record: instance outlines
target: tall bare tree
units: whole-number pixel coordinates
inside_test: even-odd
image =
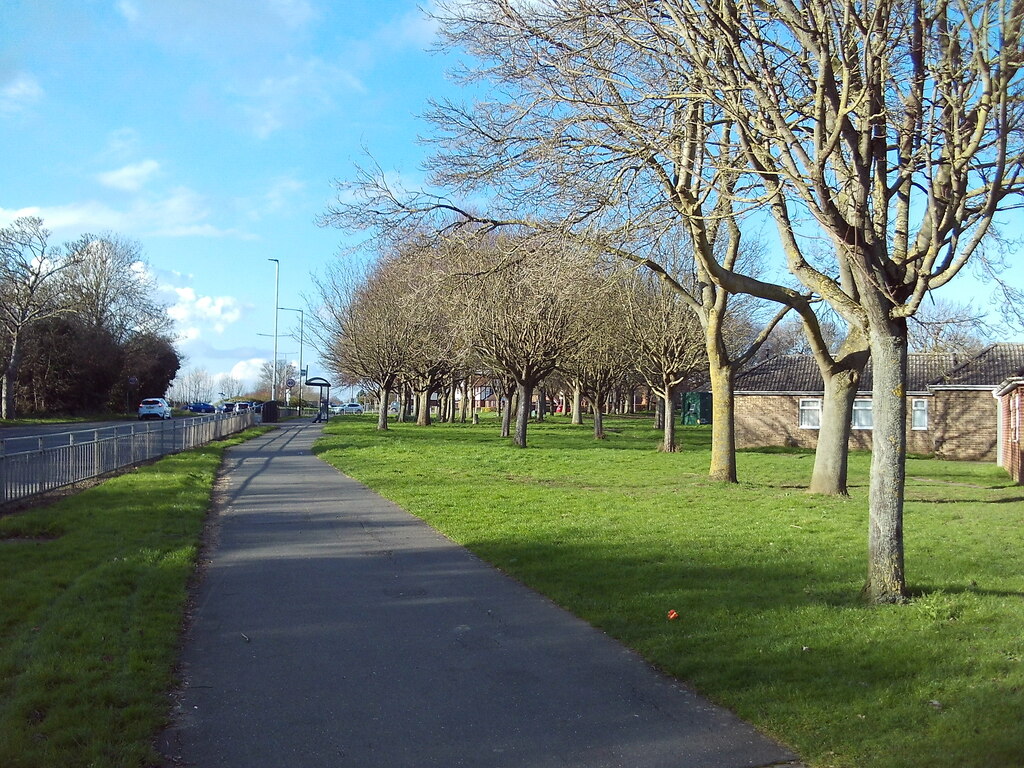
[[[283,400],[283,394],[285,387],[285,382],[290,378],[296,377],[298,373],[294,365],[284,359],[278,359],[275,365],[273,360],[263,363],[258,374],[255,393],[262,398],[270,400]],[[275,382],[277,387],[277,391],[273,391]]]
[[[153,333],[166,335],[170,332],[172,324],[165,305],[156,300],[157,286],[145,260],[139,243],[112,233],[101,235],[84,234],[67,246],[74,264],[68,269],[66,277],[73,295],[76,314],[91,327],[106,329],[120,344],[134,333]]]
[[[700,90],[699,97],[735,122],[747,165],[756,175],[775,219],[792,274],[829,304],[851,327],[863,329],[873,362],[873,445],[870,495],[868,593],[877,602],[899,602],[907,597],[903,545],[903,511],[906,441],[907,319],[915,314],[929,291],[952,282],[968,262],[977,258],[997,212],[1024,189],[1024,108],[1020,78],[1023,5],[1015,0],[873,0],[855,5],[839,0],[801,0],[767,5],[743,0],[666,0],[652,14],[647,3],[627,2],[634,12],[647,14],[649,34],[676,46]],[[813,226],[830,237],[835,250],[829,261],[813,263],[800,239]],[[808,211],[814,225],[797,222],[795,211]]]
[[[185,403],[200,402],[210,402],[214,399],[215,385],[213,377],[203,368],[190,368],[173,381],[173,390],[177,399]]]
[[[0,417],[6,419],[15,418],[15,385],[17,381],[23,333],[32,323],[72,311],[70,298],[65,288],[65,273],[76,262],[63,249],[51,247],[49,243],[50,234],[39,217],[20,217],[9,226],[0,230],[0,328],[3,332],[2,347],[4,352]]]
[[[226,399],[238,397],[242,395],[245,389],[245,383],[238,378],[228,375],[220,375],[216,381],[216,390],[218,395]]]

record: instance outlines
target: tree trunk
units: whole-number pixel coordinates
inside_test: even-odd
[[[676,424],[674,412],[672,405],[674,394],[674,388],[666,386],[665,395],[660,405],[663,415],[663,427],[664,433],[663,443],[661,448],[662,452],[672,453],[677,452],[678,448],[676,441]]]
[[[847,478],[849,443],[853,405],[860,379],[860,371],[842,370],[831,375],[824,375],[824,392],[818,438],[809,492],[827,495],[848,495]]]
[[[499,400],[499,408],[501,408],[501,437],[506,438],[511,437],[511,423],[512,401],[511,392],[504,400],[504,407],[501,406],[501,400]]]
[[[386,385],[382,385],[377,426],[377,430],[384,431],[388,429],[388,413],[390,402],[390,387]]]
[[[869,562],[866,591],[873,603],[893,603],[906,601],[907,593],[904,568],[903,513],[905,479],[907,344],[906,320],[900,319],[869,326],[871,356],[873,365],[872,417],[873,421],[871,471],[869,494]]]
[[[527,426],[529,422],[533,391],[533,386],[527,383],[518,383],[517,388],[517,395],[518,405],[515,434],[513,442],[517,446],[521,448],[525,448],[527,444]]]
[[[6,420],[16,418],[16,399],[15,395],[19,364],[20,344],[19,334],[16,332],[10,340],[9,352],[0,384],[0,417]]]
[[[661,430],[665,429],[666,400],[663,396],[659,396],[655,406],[654,428],[657,430]]]
[[[594,438],[598,440],[603,440],[606,436],[603,419],[604,411],[606,407],[607,398],[601,397],[595,397],[593,401],[594,405]]]
[[[431,424],[430,407],[430,401],[431,389],[416,391],[417,405],[417,417],[416,422],[417,426],[428,426]]]
[[[470,388],[468,379],[463,379],[461,389],[460,414],[460,423],[466,423],[470,407]]]
[[[720,482],[737,483],[735,444],[734,403],[734,371],[729,363],[722,360],[724,355],[718,351],[717,345],[709,342],[708,347],[710,363],[709,368],[712,397],[712,437],[711,460],[709,475],[712,480]]]
[[[582,408],[582,391],[580,385],[574,382],[573,389],[572,412],[572,424],[577,425],[582,425],[583,421]]]

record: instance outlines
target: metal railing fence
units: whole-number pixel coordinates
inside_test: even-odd
[[[48,434],[30,438],[15,438],[0,440],[0,505],[56,489],[111,472],[117,469],[193,448],[240,431],[256,423],[256,414],[249,411],[238,414],[219,415],[175,419],[170,421],[129,423],[100,428]],[[31,442],[36,444],[31,447],[20,447]],[[17,450],[9,450],[9,446],[17,446]]]

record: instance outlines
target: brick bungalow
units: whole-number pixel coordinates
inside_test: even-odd
[[[935,455],[940,458],[966,460],[996,460],[999,431],[999,404],[994,396],[1003,382],[1024,366],[1024,344],[993,344],[971,356],[943,353],[909,354],[907,398],[908,452]],[[736,427],[738,448],[776,445],[815,448],[822,404],[823,382],[812,356],[787,355],[768,358],[738,375],[736,385]],[[850,444],[851,449],[871,449],[872,432],[871,399],[871,365],[869,361],[854,406]]]
[[[1024,368],[1020,368],[1013,376],[1006,379],[994,393],[997,399],[999,416],[998,443],[998,464],[1007,471],[1018,484],[1024,484],[1024,443],[1021,438],[1022,416],[1024,409]]]

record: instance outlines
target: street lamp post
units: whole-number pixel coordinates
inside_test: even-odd
[[[275,299],[274,304],[275,308],[274,327],[274,352],[272,364],[272,383],[271,400],[276,401],[278,388],[277,375],[278,341],[279,275],[280,264],[278,259],[274,258],[267,259],[275,263]]]
[[[305,372],[303,366],[304,314],[303,309],[294,308],[278,307],[279,310],[294,311],[300,313],[300,339],[299,362],[299,406],[301,414],[302,400],[302,388],[304,384],[304,380]]]

